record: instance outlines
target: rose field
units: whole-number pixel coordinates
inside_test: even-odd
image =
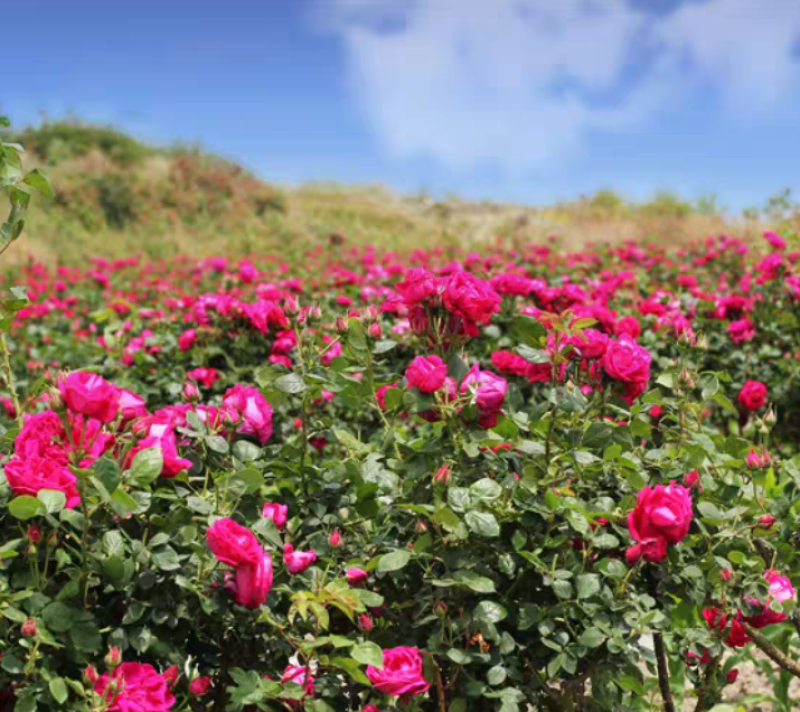
[[[572,250],[544,240],[388,250],[336,235],[299,250],[202,257],[194,255],[89,257],[64,263],[31,260],[4,271],[0,350],[3,472],[0,482],[0,710],[107,712],[305,710],[309,712],[483,712],[797,709],[791,681],[800,675],[800,622],[795,585],[800,581],[800,239],[783,228],[752,241],[719,234],[677,246],[627,241]],[[31,192],[52,193],[43,173],[21,173],[15,145],[4,142],[0,167],[12,211],[0,231],[3,250],[20,237]],[[743,665],[762,681],[757,690],[734,685]]]

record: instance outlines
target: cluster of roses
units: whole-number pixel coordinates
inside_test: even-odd
[[[89,468],[105,452],[120,453],[128,442],[133,442],[126,457],[129,464],[142,449],[157,448],[163,456],[162,477],[173,477],[192,466],[192,461],[179,456],[178,445],[189,441],[178,440],[177,429],[185,426],[188,413],[193,412],[213,429],[223,432],[226,426],[235,425],[237,433],[254,437],[263,444],[270,438],[272,431],[272,407],[255,387],[239,385],[230,388],[223,397],[221,407],[185,404],[166,407],[149,414],[141,396],[116,386],[95,373],[73,372],[58,380],[59,394],[65,408],[49,409],[36,414],[23,414],[24,425],[15,439],[14,455],[5,465],[5,474],[14,494],[36,496],[43,489],[61,491],[66,496],[66,508],[75,508],[80,501],[77,477],[69,467]],[[124,433],[131,437],[122,439]]]
[[[382,305],[383,312],[394,313],[407,318],[416,333],[434,338],[474,337],[478,335],[478,325],[488,323],[494,313],[498,313],[503,299],[489,283],[462,269],[456,269],[438,276],[422,268],[413,268],[405,273],[404,280],[395,284],[396,295]]]
[[[772,608],[772,602],[780,604],[790,601],[796,600],[796,592],[789,578],[782,575],[774,569],[768,569],[763,576],[768,586],[767,597],[763,602],[751,596],[742,598],[746,608],[753,613],[745,614],[741,609],[737,609],[734,615],[728,615],[718,608],[706,608],[701,612],[708,626],[727,645],[734,648],[744,647],[751,640],[747,633],[745,624],[755,629],[759,629],[788,620],[787,615]],[[723,580],[729,581],[734,574],[727,569],[722,572]],[[699,663],[706,664],[711,660],[706,649]]]
[[[427,394],[442,392],[444,401],[451,402],[458,400],[459,394],[470,396],[479,412],[479,424],[487,429],[495,426],[503,405],[508,385],[506,380],[491,371],[483,370],[475,363],[459,384],[451,377],[447,376],[447,365],[436,355],[415,357],[406,370],[405,375],[408,386]],[[427,419],[436,420],[439,416],[434,412],[430,412]]]

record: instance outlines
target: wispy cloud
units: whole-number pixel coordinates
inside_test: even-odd
[[[800,4],[791,0],[712,0],[685,2],[667,14],[656,15],[623,0],[319,0],[327,28],[341,38],[347,56],[351,91],[386,151],[395,156],[428,156],[455,168],[493,165],[512,173],[532,171],[563,160],[583,147],[589,134],[632,130],[658,117],[660,111],[699,93],[710,108],[736,112],[779,108],[782,99],[798,86],[797,42],[800,38]]]

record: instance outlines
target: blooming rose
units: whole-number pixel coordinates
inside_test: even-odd
[[[189,460],[179,456],[173,427],[169,425],[157,424],[151,427],[149,435],[137,443],[136,447],[132,449],[129,455],[129,463],[141,451],[150,448],[155,448],[161,451],[163,460],[162,477],[173,478],[182,471],[191,468],[193,463]]]
[[[789,578],[782,575],[774,569],[770,569],[764,573],[764,577],[769,583],[768,589],[769,597],[773,600],[781,603],[786,601],[795,599],[796,592]]]
[[[383,650],[383,668],[380,670],[371,665],[367,669],[367,676],[377,691],[391,696],[412,695],[424,694],[429,688],[429,684],[424,678],[422,672],[422,657],[418,648],[414,647],[395,647],[397,648]]]
[[[406,306],[412,307],[425,301],[436,295],[439,288],[439,280],[432,274],[421,268],[416,268],[408,271],[405,276],[405,280],[396,284],[395,289],[401,296]]]
[[[447,376],[447,366],[438,356],[432,355],[427,357],[417,356],[408,367],[405,373],[409,386],[414,387],[424,393],[432,393],[440,389],[443,385]]]
[[[223,407],[239,413],[243,421],[238,429],[238,433],[254,435],[263,445],[272,436],[272,417],[273,413],[271,405],[266,401],[261,393],[254,386],[244,386],[239,384],[231,388],[225,393],[222,403]]]
[[[668,486],[658,485],[652,488],[648,486],[639,492],[637,505],[628,517],[628,526],[632,538],[639,543],[628,551],[628,561],[643,557],[649,561],[657,562],[666,558],[667,544],[677,544],[686,537],[693,517],[690,490],[680,484],[673,484]]]
[[[146,402],[142,396],[124,389],[119,389],[119,406],[124,422],[147,415]]]
[[[288,506],[274,503],[265,503],[262,512],[262,517],[271,519],[279,530],[282,530],[285,526],[288,520]]]
[[[573,336],[568,339],[568,343],[572,345],[581,357],[585,359],[593,359],[602,357],[606,351],[609,341],[609,337],[597,329],[585,329],[580,333]]]
[[[272,559],[268,553],[263,552],[253,561],[247,561],[236,566],[234,577],[226,583],[226,588],[233,593],[236,602],[244,607],[253,609],[258,608],[265,602],[273,584],[273,572]]]
[[[26,495],[35,497],[40,490],[49,489],[63,492],[66,497],[66,508],[71,509],[75,508],[80,502],[80,497],[77,485],[77,480],[64,463],[34,455],[23,458],[15,457],[5,464],[5,475],[10,486],[16,495]]]
[[[737,397],[738,402],[747,410],[752,412],[761,408],[766,404],[767,398],[767,389],[766,385],[758,381],[747,380]]]
[[[291,544],[287,543],[284,547],[284,562],[288,570],[291,575],[296,575],[301,573],[311,566],[316,561],[317,556],[314,550],[296,552]]]
[[[491,357],[492,363],[496,369],[502,373],[507,373],[515,375],[529,377],[534,375],[533,365],[521,356],[512,352],[502,350],[493,352]],[[549,371],[551,365],[545,364]]]
[[[189,351],[197,340],[197,333],[195,329],[188,329],[182,333],[178,339],[178,343],[179,349],[183,352]]]
[[[314,679],[311,671],[304,666],[300,666],[288,665],[285,670],[279,681],[283,684],[292,683],[303,687],[306,695],[314,695]]]
[[[164,679],[151,665],[129,662],[121,665],[111,673],[105,673],[95,684],[95,692],[102,697],[108,712],[169,712],[175,701]]]
[[[497,413],[502,407],[507,389],[507,381],[501,377],[489,371],[481,371],[476,363],[462,381],[460,388],[462,395],[474,390],[476,406],[484,413]]]
[[[186,378],[210,389],[220,377],[219,373],[216,369],[209,367],[199,367],[186,372]]]
[[[110,423],[116,418],[119,408],[120,392],[118,388],[97,374],[86,372],[72,372],[65,378],[59,381],[59,389],[67,407],[75,413],[79,413],[98,420],[104,423]]]
[[[480,324],[489,322],[492,315],[500,310],[502,299],[488,283],[467,272],[457,271],[450,275],[445,285],[443,295],[443,302],[446,309],[455,315],[470,322]]]
[[[618,336],[627,335],[636,340],[641,335],[641,327],[637,318],[633,316],[628,316],[622,318],[617,321],[614,327],[614,333]]]
[[[234,566],[245,563],[258,561],[264,553],[255,535],[249,530],[228,517],[224,517],[216,520],[208,530],[206,536],[209,547],[219,561]]]
[[[634,339],[627,334],[623,334],[615,341],[610,341],[603,356],[603,368],[612,379],[628,383],[635,382],[648,382],[650,375],[650,364],[652,360],[651,354],[644,348],[638,345]]]

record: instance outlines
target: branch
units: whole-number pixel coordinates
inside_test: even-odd
[[[708,664],[705,670],[702,682],[698,691],[698,699],[694,712],[705,712],[708,708],[710,692],[717,673],[722,656],[718,655]]]
[[[675,707],[669,683],[669,674],[662,632],[655,632],[653,636],[657,661],[657,666],[659,685],[664,705],[665,712],[675,712]]]
[[[800,665],[766,638],[762,633],[747,623],[743,623],[748,636],[752,639],[756,646],[761,650],[774,662],[779,666],[796,677],[800,678]]]

